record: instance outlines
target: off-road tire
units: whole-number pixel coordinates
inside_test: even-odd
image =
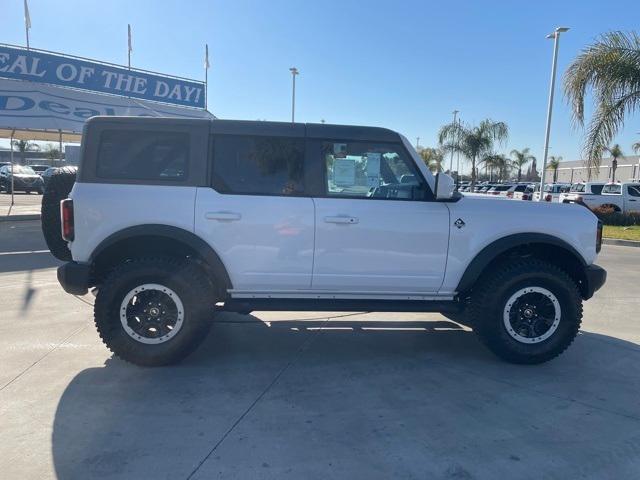
[[[76,171],[68,167],[62,167],[52,175],[43,194],[41,210],[41,224],[43,233],[48,247],[52,254],[60,260],[67,261],[72,260],[72,256],[66,241],[62,238],[60,212],[60,201],[67,198],[76,180]]]
[[[194,351],[206,337],[213,317],[215,302],[215,294],[207,277],[200,266],[191,261],[169,258],[144,258],[123,263],[111,271],[99,288],[94,307],[94,318],[97,330],[106,347],[122,360],[141,366],[161,366],[177,363]],[[120,319],[121,303],[129,291],[145,283],[161,284],[169,288],[178,295],[184,308],[184,321],[178,333],[164,343],[154,344],[144,344],[136,340],[126,332]]]
[[[565,271],[554,265],[537,258],[508,260],[492,268],[493,270],[479,279],[478,284],[471,296],[470,313],[474,323],[474,329],[483,343],[495,354],[506,361],[521,364],[536,364],[545,362],[561,354],[574,340],[579,330],[582,317],[582,300],[576,283]],[[547,339],[539,343],[528,344],[519,342],[508,333],[503,320],[503,313],[508,300],[512,294],[523,287],[541,287],[551,292],[557,298],[561,311],[560,321],[554,333]]]

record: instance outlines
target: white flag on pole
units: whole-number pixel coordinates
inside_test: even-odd
[[[129,53],[133,51],[132,44],[132,35],[131,26],[132,25],[128,24],[128,49]]]
[[[210,68],[209,55],[208,44],[205,44],[205,52],[204,67],[205,69],[209,69]]]
[[[24,13],[25,25],[27,29],[30,29],[31,27],[31,23],[29,10],[27,0],[24,0]]]

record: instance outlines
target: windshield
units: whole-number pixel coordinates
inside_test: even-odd
[[[574,184],[573,186],[572,184],[570,191],[573,192],[584,192],[585,190],[585,184]]]
[[[27,166],[15,165],[13,167],[13,173],[15,174],[30,175],[35,175],[35,173],[33,169]],[[10,174],[12,168],[8,165],[7,169]]]

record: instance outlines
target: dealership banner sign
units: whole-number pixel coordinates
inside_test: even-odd
[[[122,96],[189,107],[205,108],[205,82],[183,79],[151,73],[74,57],[69,57],[52,53],[0,45],[0,77],[48,84]]]
[[[59,131],[81,133],[87,119],[95,115],[154,116],[185,118],[201,118],[210,119],[214,117],[206,110],[167,105],[130,98],[110,96],[85,91],[75,90],[48,85],[4,79],[0,79],[0,130],[12,131],[16,130]]]

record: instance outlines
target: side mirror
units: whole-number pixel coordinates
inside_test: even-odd
[[[455,187],[455,182],[453,178],[449,175],[442,173],[437,173],[435,180],[435,194],[436,200],[445,200],[453,198]]]

